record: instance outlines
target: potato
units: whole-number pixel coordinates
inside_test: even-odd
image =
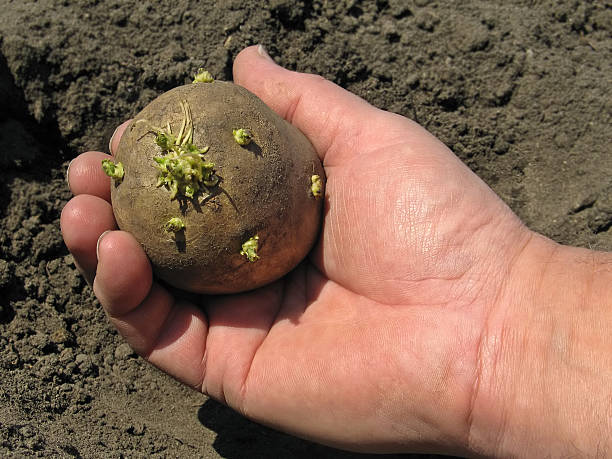
[[[289,272],[307,255],[316,240],[321,222],[324,173],[322,165],[311,144],[299,130],[284,120],[246,89],[228,82],[199,82],[175,88],[159,96],[139,113],[122,136],[114,163],[106,161],[102,168],[112,177],[111,194],[113,209],[119,228],[131,233],[142,245],[152,263],[156,275],[171,285],[191,292],[212,294],[241,292],[268,284]]]

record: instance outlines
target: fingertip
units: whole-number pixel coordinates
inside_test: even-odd
[[[233,69],[234,82],[244,87],[258,96],[281,116],[285,116],[285,107],[279,102],[289,100],[291,85],[284,85],[281,83],[287,81],[293,72],[287,70],[276,64],[261,45],[256,45],[245,48],[241,51],[234,60]]]
[[[99,259],[99,249],[100,243],[103,238],[107,233],[111,232],[111,230],[106,230],[108,231],[104,231],[98,238],[96,245],[96,257],[98,261]]]
[[[116,225],[111,206],[108,202],[95,196],[87,195],[80,195],[71,199],[63,208],[60,217],[60,226],[64,241],[68,249],[72,254],[77,264],[81,269],[86,278],[92,279],[97,265],[96,244],[100,234],[107,230],[114,229]]]
[[[268,60],[274,63],[273,59],[270,56],[265,48],[262,44],[258,44],[257,46],[256,44],[256,49],[259,55]]]
[[[252,59],[261,59],[264,61],[282,69],[273,59],[269,54],[266,48],[261,44],[249,46],[240,51],[236,57],[234,61],[234,70],[236,67],[236,65],[241,66],[244,60],[248,61]]]
[[[241,51],[235,59],[233,69],[235,83],[244,87],[256,95],[274,111],[303,132],[315,148],[322,159],[333,145],[346,145],[354,142],[355,134],[367,129],[371,119],[382,112],[374,108],[364,100],[319,75],[290,71],[276,64],[260,46],[251,46]]]
[[[149,261],[141,246],[130,233],[122,231],[113,231],[105,233],[97,242],[98,264],[93,287],[96,295],[109,315],[114,316],[121,316],[136,308],[149,294],[152,284],[152,269]]]
[[[110,179],[103,171],[101,166],[102,160],[112,158],[107,154],[95,151],[88,151],[78,156],[71,161],[67,171],[67,179],[70,190],[75,195],[86,194],[96,196],[110,202]]]
[[[116,152],[119,146],[120,141],[123,134],[133,119],[129,119],[118,126],[113,133],[109,141],[109,151],[111,155],[115,155]]]

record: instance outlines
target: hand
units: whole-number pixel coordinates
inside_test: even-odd
[[[335,447],[364,451],[429,451],[464,454],[493,452],[499,443],[474,445],[473,419],[484,420],[474,409],[483,383],[483,369],[498,357],[498,348],[484,347],[496,356],[483,355],[483,338],[491,336],[488,320],[508,297],[508,278],[534,238],[501,200],[439,141],[414,122],[381,110],[318,76],[294,73],[277,66],[260,48],[252,47],[241,52],[234,63],[234,81],[255,93],[308,137],[323,160],[327,176],[323,230],[311,256],[286,277],[260,290],[231,296],[202,296],[188,301],[173,294],[154,280],[147,256],[131,235],[117,230],[109,200],[109,182],[99,166],[104,153],[87,152],[72,161],[68,179],[75,197],[65,206],[61,221],[65,241],[114,325],[138,354],[179,380],[223,402],[256,421]],[[125,123],[113,138],[110,152],[115,152]]]

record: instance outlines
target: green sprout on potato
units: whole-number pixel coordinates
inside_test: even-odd
[[[244,243],[242,245],[242,249],[239,255],[245,256],[249,262],[253,262],[258,261],[259,257],[257,253],[258,247],[259,235],[254,235],[256,236],[252,237]]]
[[[151,126],[149,130],[155,134],[155,143],[162,149],[162,155],[153,158],[155,162],[155,166],[159,171],[157,186],[165,186],[170,192],[170,200],[178,197],[193,198],[200,191],[216,186],[220,180],[215,174],[214,163],[205,161],[204,156],[208,151],[210,147],[198,148],[193,142],[193,122],[190,108],[186,101],[181,101],[180,105],[184,116],[178,135],[173,134],[170,124],[168,122],[165,129]]]
[[[234,129],[233,132],[233,136],[235,140],[239,145],[244,146],[248,145],[252,140],[253,136],[250,130],[242,128],[238,129]]]
[[[318,199],[322,197],[323,190],[323,186],[321,178],[319,175],[312,175],[311,180],[311,192],[315,199]]]
[[[200,68],[194,78],[193,83],[211,83],[215,80],[214,79],[211,73],[201,68]]]
[[[112,178],[118,183],[122,182],[124,175],[124,169],[122,163],[120,162],[115,163],[108,159],[104,159],[106,160],[102,160],[102,168],[106,175]]]
[[[179,217],[173,217],[168,220],[164,226],[165,231],[170,233],[177,233],[185,229],[185,225],[181,218]]]

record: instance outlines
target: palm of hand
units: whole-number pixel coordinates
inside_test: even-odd
[[[334,140],[325,157],[327,180],[325,216],[321,238],[310,259],[279,283],[261,291],[239,297],[210,299],[208,310],[209,327],[204,390],[254,418],[344,447],[354,445],[357,437],[367,449],[370,438],[376,438],[376,449],[406,437],[406,431],[422,432],[428,419],[444,406],[454,406],[455,412],[446,413],[446,422],[462,436],[460,421],[468,411],[477,362],[478,344],[484,323],[487,303],[495,293],[495,282],[487,285],[501,267],[487,264],[489,243],[509,235],[494,235],[498,222],[515,218],[491,192],[441,144],[419,127],[402,118],[380,113],[379,123],[402,133],[399,141],[392,137],[369,136],[378,129],[358,127],[361,137],[352,141]],[[419,148],[401,136],[419,136]],[[367,146],[362,152],[354,152],[355,145]]]
[[[256,291],[239,295],[199,298],[196,304],[172,298],[164,288],[152,282],[150,266],[138,244],[125,233],[112,233],[101,240],[94,290],[117,328],[141,355],[178,379],[221,400],[254,419],[323,442],[353,449],[393,450],[402,442],[412,448],[428,448],[432,442],[452,444],[465,437],[472,390],[477,371],[478,345],[488,311],[515,242],[520,241],[523,228],[501,201],[440,143],[419,126],[399,116],[376,110],[361,100],[320,79],[291,73],[258,59],[259,72],[247,72],[247,61],[256,59],[252,49],[244,52],[242,70],[237,60],[234,77],[304,131],[324,158],[327,177],[325,213],[321,237],[311,256],[284,279]],[[96,257],[72,236],[71,223],[64,216],[62,225],[67,244],[87,274],[87,259]],[[69,204],[80,212],[100,205],[112,220],[107,194],[92,192],[100,197]],[[118,266],[132,266],[122,282],[114,275]]]

